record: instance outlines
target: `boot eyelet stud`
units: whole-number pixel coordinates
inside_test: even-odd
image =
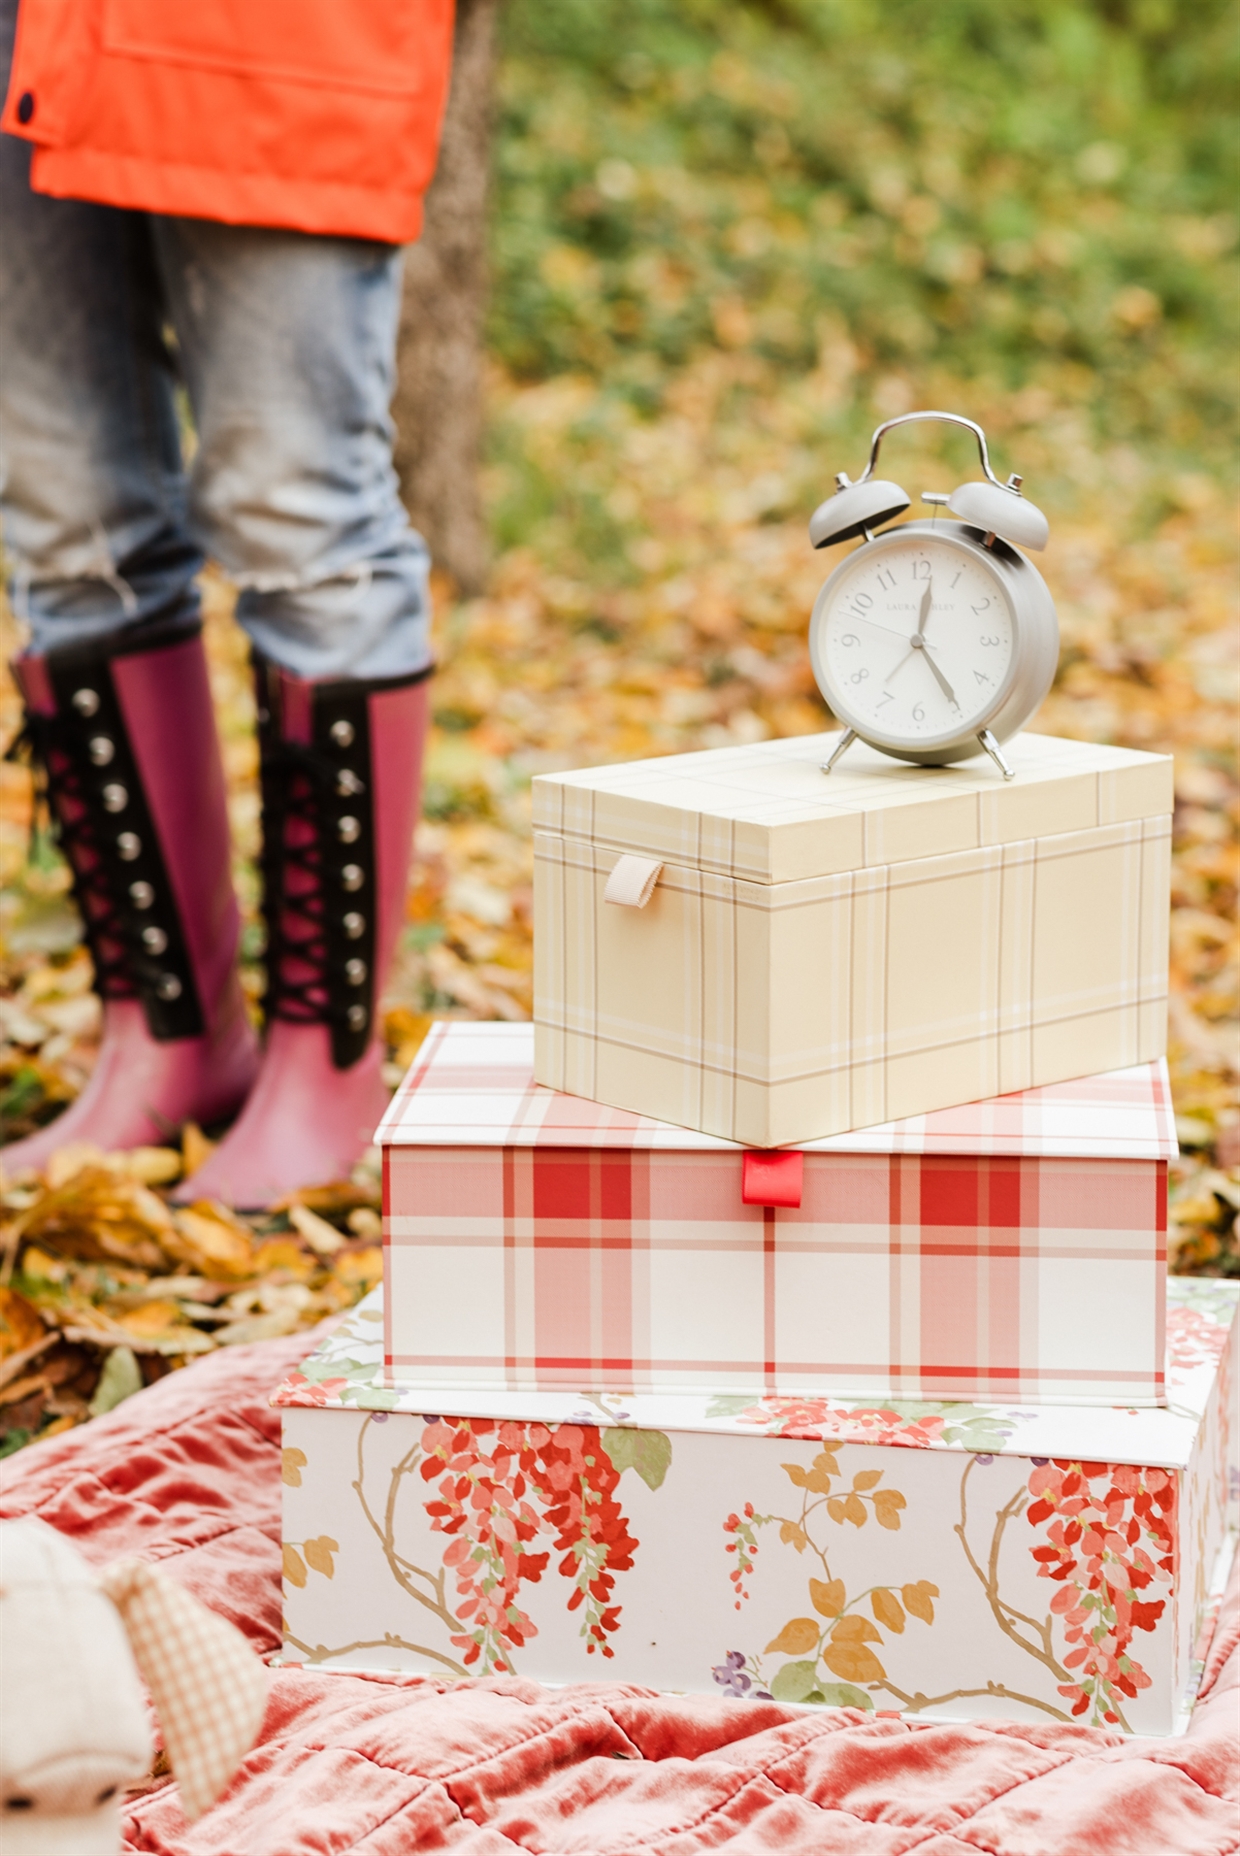
[[[130,885],[129,892],[131,901],[138,910],[147,910],[153,905],[155,898],[155,892],[153,887],[150,883],[143,880],[139,880]]]
[[[363,886],[365,879],[363,869],[359,865],[351,863],[345,865],[340,873],[342,887],[349,893],[355,892]]]
[[[342,796],[356,796],[365,790],[364,783],[358,775],[350,769],[342,767],[337,774],[336,787],[337,793]]]
[[[148,952],[154,955],[159,955],[166,950],[168,943],[168,936],[162,928],[153,925],[145,928],[142,932],[141,938],[143,946]]]
[[[112,813],[118,813],[124,810],[128,804],[129,796],[126,788],[121,783],[110,783],[103,788],[101,796],[105,809]]]
[[[341,748],[346,748],[352,745],[355,739],[355,730],[352,724],[344,719],[339,719],[330,726],[330,738],[334,745]]]
[[[344,971],[347,983],[353,986],[361,985],[367,977],[367,967],[365,961],[359,958],[355,957],[346,961]]]
[[[135,861],[142,852],[142,843],[140,837],[132,832],[122,832],[117,839],[117,853],[123,861]]]
[[[356,911],[348,911],[342,919],[342,927],[347,938],[356,940],[363,934],[366,925],[364,916]]]
[[[89,752],[92,763],[100,767],[108,765],[114,759],[115,749],[114,743],[107,736],[96,736],[89,741]]]
[[[361,834],[361,826],[359,821],[351,815],[344,815],[337,820],[337,835],[341,842],[348,844],[356,843]]]
[[[155,990],[161,1001],[170,1002],[180,997],[183,989],[180,979],[175,974],[165,973],[160,976],[156,983]]]
[[[348,1028],[354,1032],[362,1030],[367,1022],[367,1013],[365,1007],[359,1004],[354,1004],[348,1008],[347,1017]]]
[[[94,716],[100,708],[100,698],[97,692],[88,688],[82,688],[75,692],[71,700],[74,708],[80,715],[88,718]]]

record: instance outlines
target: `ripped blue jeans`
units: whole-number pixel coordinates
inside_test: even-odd
[[[143,622],[192,620],[198,613],[196,575],[209,556],[240,588],[236,616],[264,655],[303,678],[388,677],[422,669],[429,661],[428,556],[400,503],[392,464],[390,415],[402,264],[400,250],[379,243],[154,215],[35,195],[28,186],[29,146],[0,135],[0,509],[13,605],[39,652]],[[0,29],[11,35],[12,0],[3,0]]]

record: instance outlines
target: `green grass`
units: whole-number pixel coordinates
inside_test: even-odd
[[[753,374],[733,389],[742,401],[813,370],[842,384],[820,422],[821,438],[855,433],[900,397],[900,379],[955,382],[990,402],[1003,393],[1078,409],[1088,442],[1156,450],[1166,470],[1228,472],[1235,426],[1237,35],[1233,12],[1219,0],[884,0],[507,0],[493,243],[492,352],[521,383],[574,373],[600,385],[599,431],[611,401],[641,419],[661,416],[676,377],[712,347],[751,357]],[[501,544],[567,522],[587,557],[619,562],[624,541],[603,500],[530,462],[506,471],[496,514]],[[521,443],[500,421],[494,440],[501,465]],[[575,430],[574,444],[588,453],[595,438]]]

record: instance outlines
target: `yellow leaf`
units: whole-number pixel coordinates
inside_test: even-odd
[[[838,1578],[825,1583],[811,1578],[809,1584],[811,1600],[816,1610],[822,1615],[829,1618],[839,1617],[846,1601],[846,1593],[844,1582]]]
[[[182,1129],[182,1164],[185,1175],[190,1176],[200,1168],[214,1151],[217,1144],[208,1139],[197,1124],[187,1120]]]
[[[839,1498],[832,1498],[827,1503],[829,1517],[836,1523],[842,1523],[845,1517],[844,1501]]]
[[[799,1553],[803,1551],[807,1544],[807,1537],[803,1529],[797,1524],[791,1521],[786,1521],[781,1524],[780,1534],[781,1542],[785,1544],[793,1544]]]
[[[339,1551],[339,1543],[331,1537],[325,1535],[303,1542],[303,1550],[306,1561],[310,1568],[330,1579],[334,1576],[334,1563],[331,1555]]]
[[[286,1543],[282,1549],[283,1575],[295,1586],[302,1589],[307,1583],[307,1570],[301,1556],[294,1547]]]
[[[251,1275],[253,1267],[253,1250],[249,1232],[233,1220],[211,1201],[198,1201],[190,1208],[179,1213],[177,1221],[183,1242],[182,1259],[207,1278],[217,1280],[235,1280]]]
[[[875,1618],[893,1632],[900,1635],[905,1629],[905,1617],[903,1607],[893,1593],[884,1588],[878,1588],[871,1593],[871,1603]]]
[[[857,1527],[863,1526],[868,1518],[864,1505],[856,1494],[850,1493],[843,1501],[843,1517]]]
[[[303,1451],[296,1447],[283,1447],[282,1452],[282,1481],[287,1486],[296,1488],[302,1486],[301,1469],[305,1467],[308,1459]]]
[[[356,1236],[380,1238],[382,1234],[382,1217],[372,1206],[358,1206],[349,1213],[346,1220],[347,1227]]]
[[[853,1489],[859,1491],[867,1491],[880,1481],[883,1473],[881,1470],[869,1470],[858,1472],[853,1479]]]
[[[831,1630],[831,1641],[838,1643],[852,1643],[881,1642],[880,1633],[869,1620],[857,1613],[838,1618]]]
[[[8,1288],[0,1288],[0,1359],[19,1352],[45,1337],[47,1329],[34,1306],[17,1292]]]
[[[930,1582],[923,1580],[915,1583],[903,1585],[901,1594],[905,1607],[910,1614],[929,1624],[933,1624],[934,1618],[932,1599],[939,1595],[939,1588]]]
[[[253,1269],[256,1276],[287,1275],[296,1280],[304,1280],[315,1272],[316,1265],[292,1236],[268,1238],[256,1246],[253,1257]]]
[[[144,1185],[151,1186],[168,1184],[178,1179],[182,1171],[182,1157],[174,1148],[147,1146],[129,1150],[122,1156],[126,1175]]]
[[[67,1143],[52,1153],[44,1169],[44,1178],[49,1189],[57,1191],[87,1169],[95,1169],[105,1165],[107,1157],[101,1149],[88,1142]]]
[[[834,1475],[839,1475],[839,1468],[834,1451],[838,1449],[838,1445],[823,1449],[813,1460],[813,1466],[827,1474]]]
[[[814,1620],[807,1618],[794,1618],[787,1623],[777,1637],[767,1644],[765,1653],[800,1655],[817,1648],[821,1629]]]
[[[140,1338],[149,1338],[165,1334],[170,1330],[185,1325],[179,1305],[171,1299],[161,1298],[148,1301],[121,1317],[121,1324],[130,1332]]]
[[[873,1498],[875,1515],[880,1525],[890,1530],[897,1530],[901,1527],[899,1512],[906,1507],[905,1499],[897,1490],[877,1490]]]
[[[795,1485],[815,1493],[828,1494],[831,1486],[829,1479],[822,1471],[815,1467],[808,1470],[799,1465],[786,1463],[781,1466]]]
[[[302,1204],[294,1204],[288,1208],[288,1219],[309,1247],[320,1257],[327,1258],[332,1256],[343,1247],[346,1240],[334,1227],[312,1210]]]
[[[337,1279],[348,1286],[365,1289],[380,1281],[383,1275],[383,1252],[379,1246],[369,1246],[346,1253],[337,1260],[333,1272]]]
[[[831,1672],[845,1681],[860,1683],[882,1681],[886,1675],[883,1666],[865,1645],[851,1642],[831,1642],[823,1650],[823,1660]]]

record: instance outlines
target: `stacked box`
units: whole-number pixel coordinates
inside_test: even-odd
[[[828,779],[820,767],[839,737],[805,737],[536,778],[534,784],[536,1078],[546,1086],[758,1147],[777,1147],[1161,1057],[1165,1041],[1172,760],[1166,756],[1024,734],[1004,747],[1017,776],[1009,785],[986,758],[939,769],[899,763],[858,742]]]
[[[1229,1551],[1228,1481],[1235,1482],[1234,1387],[1238,1285],[1179,1279],[1169,1284],[1167,1408],[1144,1410],[742,1394],[719,1397],[599,1389],[472,1393],[385,1382],[382,1290],[360,1305],[275,1394],[284,1426],[285,1661],[462,1676],[507,1670],[553,1684],[603,1678],[681,1692],[908,1711],[921,1718],[1080,1719],[1158,1735],[1183,1727]]]
[[[286,1658],[315,1664],[576,1681],[602,1672],[641,1686],[948,1718],[1013,1715],[1168,1734],[1184,1724],[1230,1549],[1237,1286],[1166,1281],[1166,1168],[1176,1150],[1163,1051],[1171,762],[1167,758],[1027,736],[1010,743],[1011,786],[987,762],[938,770],[896,764],[859,746],[827,781],[827,737],[537,780],[535,1026],[435,1026],[384,1120],[385,1282],[275,1394],[284,1413]]]
[[[386,1367],[392,1378],[430,1387],[723,1391],[1154,1404],[1163,1400],[1167,1161],[1176,1151],[1165,1065],[1151,1064],[817,1141],[750,1180],[759,1157],[732,1143],[536,1086],[529,1025],[457,1023],[434,1025],[379,1130],[385,1164]],[[773,1202],[791,1165],[796,1202]]]

